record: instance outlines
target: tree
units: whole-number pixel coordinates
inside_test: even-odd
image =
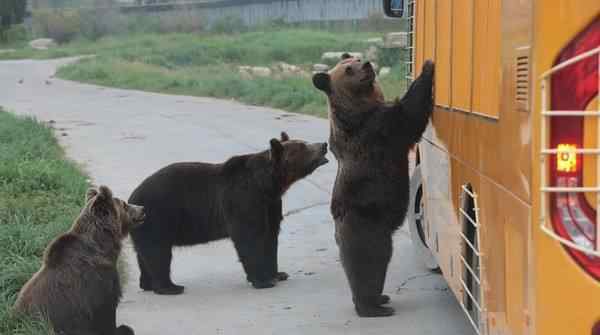
[[[19,24],[23,23],[25,16],[27,12],[27,0],[13,0],[15,3],[14,7],[15,23]]]
[[[0,40],[6,40],[5,33],[12,25],[22,23],[26,13],[26,0],[2,0],[0,3]]]
[[[22,23],[26,13],[26,6],[27,8],[26,0],[2,0],[0,3],[0,23],[1,29],[8,29],[11,25],[16,24]]]

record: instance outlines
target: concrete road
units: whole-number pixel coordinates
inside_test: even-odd
[[[138,289],[138,271],[131,248],[128,243],[125,252],[129,265],[129,278],[118,314],[119,323],[130,324],[138,334],[156,335],[205,334],[419,334],[469,335],[473,331],[441,276],[428,273],[411,249],[411,242],[405,229],[396,232],[394,256],[389,268],[385,292],[391,296],[396,315],[388,318],[359,319],[354,312],[347,283],[338,259],[328,203],[336,169],[334,160],[319,169],[312,176],[294,185],[284,198],[286,216],[280,238],[280,269],[290,274],[290,279],[271,289],[255,290],[247,283],[231,242],[225,241],[177,250],[174,257],[173,276],[175,282],[186,286],[185,294],[178,296],[158,296]],[[15,113],[34,116],[43,121],[53,121],[56,132],[69,157],[82,165],[95,183],[108,185],[124,200],[141,180],[162,166],[177,161],[198,160],[218,163],[233,155],[267,149],[269,139],[285,129],[291,136],[313,141],[326,141],[328,132],[328,121],[267,108],[247,106],[234,102],[205,98],[165,95],[105,88],[53,79],[54,70],[70,60],[0,62],[0,105]]]

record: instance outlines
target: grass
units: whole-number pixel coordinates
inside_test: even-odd
[[[202,36],[190,34],[142,35],[125,38],[111,38],[102,40],[97,47],[97,57],[60,69],[58,75],[63,78],[106,86],[166,93],[223,98],[233,98],[247,104],[276,107],[288,111],[326,117],[326,98],[311,85],[310,72],[312,64],[319,62],[323,52],[334,50],[362,51],[367,48],[366,39],[372,37],[373,33],[358,34],[354,33],[335,33],[306,29],[284,29],[275,31],[252,32],[232,35],[206,35]],[[236,67],[240,65],[270,66],[278,61],[302,66],[308,75],[296,77],[243,79]],[[392,98],[403,92],[404,76],[401,65],[392,68],[392,74],[381,81],[387,97]],[[398,52],[397,61],[402,57]],[[91,53],[89,49],[83,53]]]
[[[115,57],[129,61],[140,61],[169,68],[194,65],[199,66],[223,63],[244,63],[250,65],[259,65],[265,62],[286,61],[296,64],[305,64],[318,60],[323,52],[333,48],[346,49],[365,48],[364,38],[372,37],[374,33],[354,34],[339,34],[307,29],[282,29],[276,30],[257,31],[238,34],[185,33],[165,34],[136,34],[106,37],[96,41],[92,41],[80,39],[50,50],[35,50],[27,46],[12,53],[0,54],[0,59],[21,59],[26,58],[45,59],[86,54],[94,54],[105,57]]]
[[[107,86],[123,88],[137,89],[156,92],[225,98],[235,98],[242,102],[255,105],[266,105],[291,111],[304,113],[312,115],[324,115],[325,109],[325,98],[320,92],[313,88],[309,78],[299,77],[291,77],[277,80],[266,78],[258,78],[251,80],[243,80],[234,66],[206,67],[187,67],[183,69],[171,70],[143,63],[102,58],[85,60],[77,64],[61,68],[58,75],[64,78]]]
[[[0,58],[50,58],[88,54],[94,54],[98,56],[60,69],[58,75],[62,78],[106,86],[164,93],[236,99],[247,104],[275,107],[289,111],[319,116],[326,116],[326,98],[313,87],[310,78],[312,64],[319,62],[322,54],[327,51],[364,51],[368,46],[366,39],[382,35],[377,33],[333,32],[303,28],[288,28],[290,27],[232,34],[186,33],[164,34],[140,34],[107,37],[94,42],[79,40],[48,51],[35,51],[25,48],[9,54],[0,54]],[[270,66],[279,62],[284,62],[302,67],[307,75],[293,77],[244,79],[238,71],[238,65]],[[392,99],[404,91],[404,73],[400,64],[396,63],[392,70],[392,74],[380,81],[387,98]],[[385,65],[391,65],[401,60],[402,53],[381,50]]]
[[[74,218],[79,213],[87,185],[86,178],[73,163],[65,160],[63,152],[54,137],[51,129],[31,118],[21,118],[0,110],[0,334],[17,335],[50,334],[46,323],[12,316],[10,310],[22,285],[39,269],[44,249],[50,240],[70,227]]]
[[[130,89],[135,89],[163,93],[213,97],[218,98],[233,98],[248,104],[274,107],[289,111],[311,115],[325,117],[327,112],[326,98],[321,92],[314,88],[310,79],[305,77],[291,77],[279,79],[263,78],[256,78],[252,80],[244,80],[234,66],[202,67],[188,67],[172,70],[144,63],[102,58],[85,59],[79,63],[61,68],[58,74],[63,78],[106,86]],[[403,71],[399,65],[392,69],[391,76],[384,78],[381,82],[387,97],[392,98],[402,93],[404,89]]]

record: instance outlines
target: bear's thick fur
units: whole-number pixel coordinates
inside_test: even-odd
[[[388,265],[392,254],[392,234],[404,221],[409,199],[408,151],[420,138],[426,127],[432,110],[432,90],[434,70],[433,63],[428,61],[423,66],[422,73],[412,84],[403,98],[386,104],[371,64],[345,54],[340,62],[328,73],[314,74],[313,84],[327,95],[329,103],[330,139],[331,149],[339,163],[332,197],[331,210],[335,223],[335,234],[343,266],[348,279],[357,313],[362,317],[388,316],[394,313],[393,308],[380,306],[390,301],[389,297],[382,294]]]
[[[131,229],[143,222],[144,216],[143,207],[130,205],[119,199],[113,197],[109,188],[102,186],[97,189],[93,188],[89,189],[86,195],[86,205],[70,230],[53,240],[46,249],[42,267],[25,285],[21,290],[14,307],[16,312],[43,317],[48,320],[56,333],[63,335],[133,335],[133,330],[127,326],[116,327],[116,311],[121,295],[121,288],[117,265],[117,261],[121,248],[121,241]]]
[[[152,290],[158,294],[181,294],[184,288],[171,282],[170,271],[173,247],[199,244],[231,237],[249,281],[257,288],[273,287],[278,280],[287,280],[288,274],[278,271],[277,256],[278,235],[282,218],[282,196],[293,183],[307,176],[320,166],[326,163],[327,143],[309,143],[298,140],[290,140],[287,134],[282,133],[281,141],[272,138],[269,150],[251,154],[233,157],[221,164],[194,162],[172,164],[156,172],[141,183],[130,196],[129,202],[144,206],[146,211],[145,225],[131,232],[141,273],[139,286],[145,290]]]

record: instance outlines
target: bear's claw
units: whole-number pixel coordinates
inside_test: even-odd
[[[276,280],[279,281],[284,281],[288,280],[289,276],[286,272],[278,272],[275,277]]]
[[[358,316],[363,317],[386,317],[394,315],[395,312],[393,308],[389,307],[373,306],[365,305],[361,306],[356,304],[355,308]]]
[[[254,281],[252,282],[252,286],[257,289],[271,288],[275,286],[276,284],[276,279],[271,279],[273,280],[261,281]]]
[[[183,293],[184,291],[184,286],[177,285],[173,285],[171,286],[159,288],[153,290],[155,294],[162,295],[178,295]]]
[[[152,291],[153,289],[152,284],[144,281],[140,280],[140,288],[145,291]]]
[[[387,304],[389,303],[391,299],[390,298],[388,295],[382,295],[378,298],[377,303],[378,305],[382,305]]]

